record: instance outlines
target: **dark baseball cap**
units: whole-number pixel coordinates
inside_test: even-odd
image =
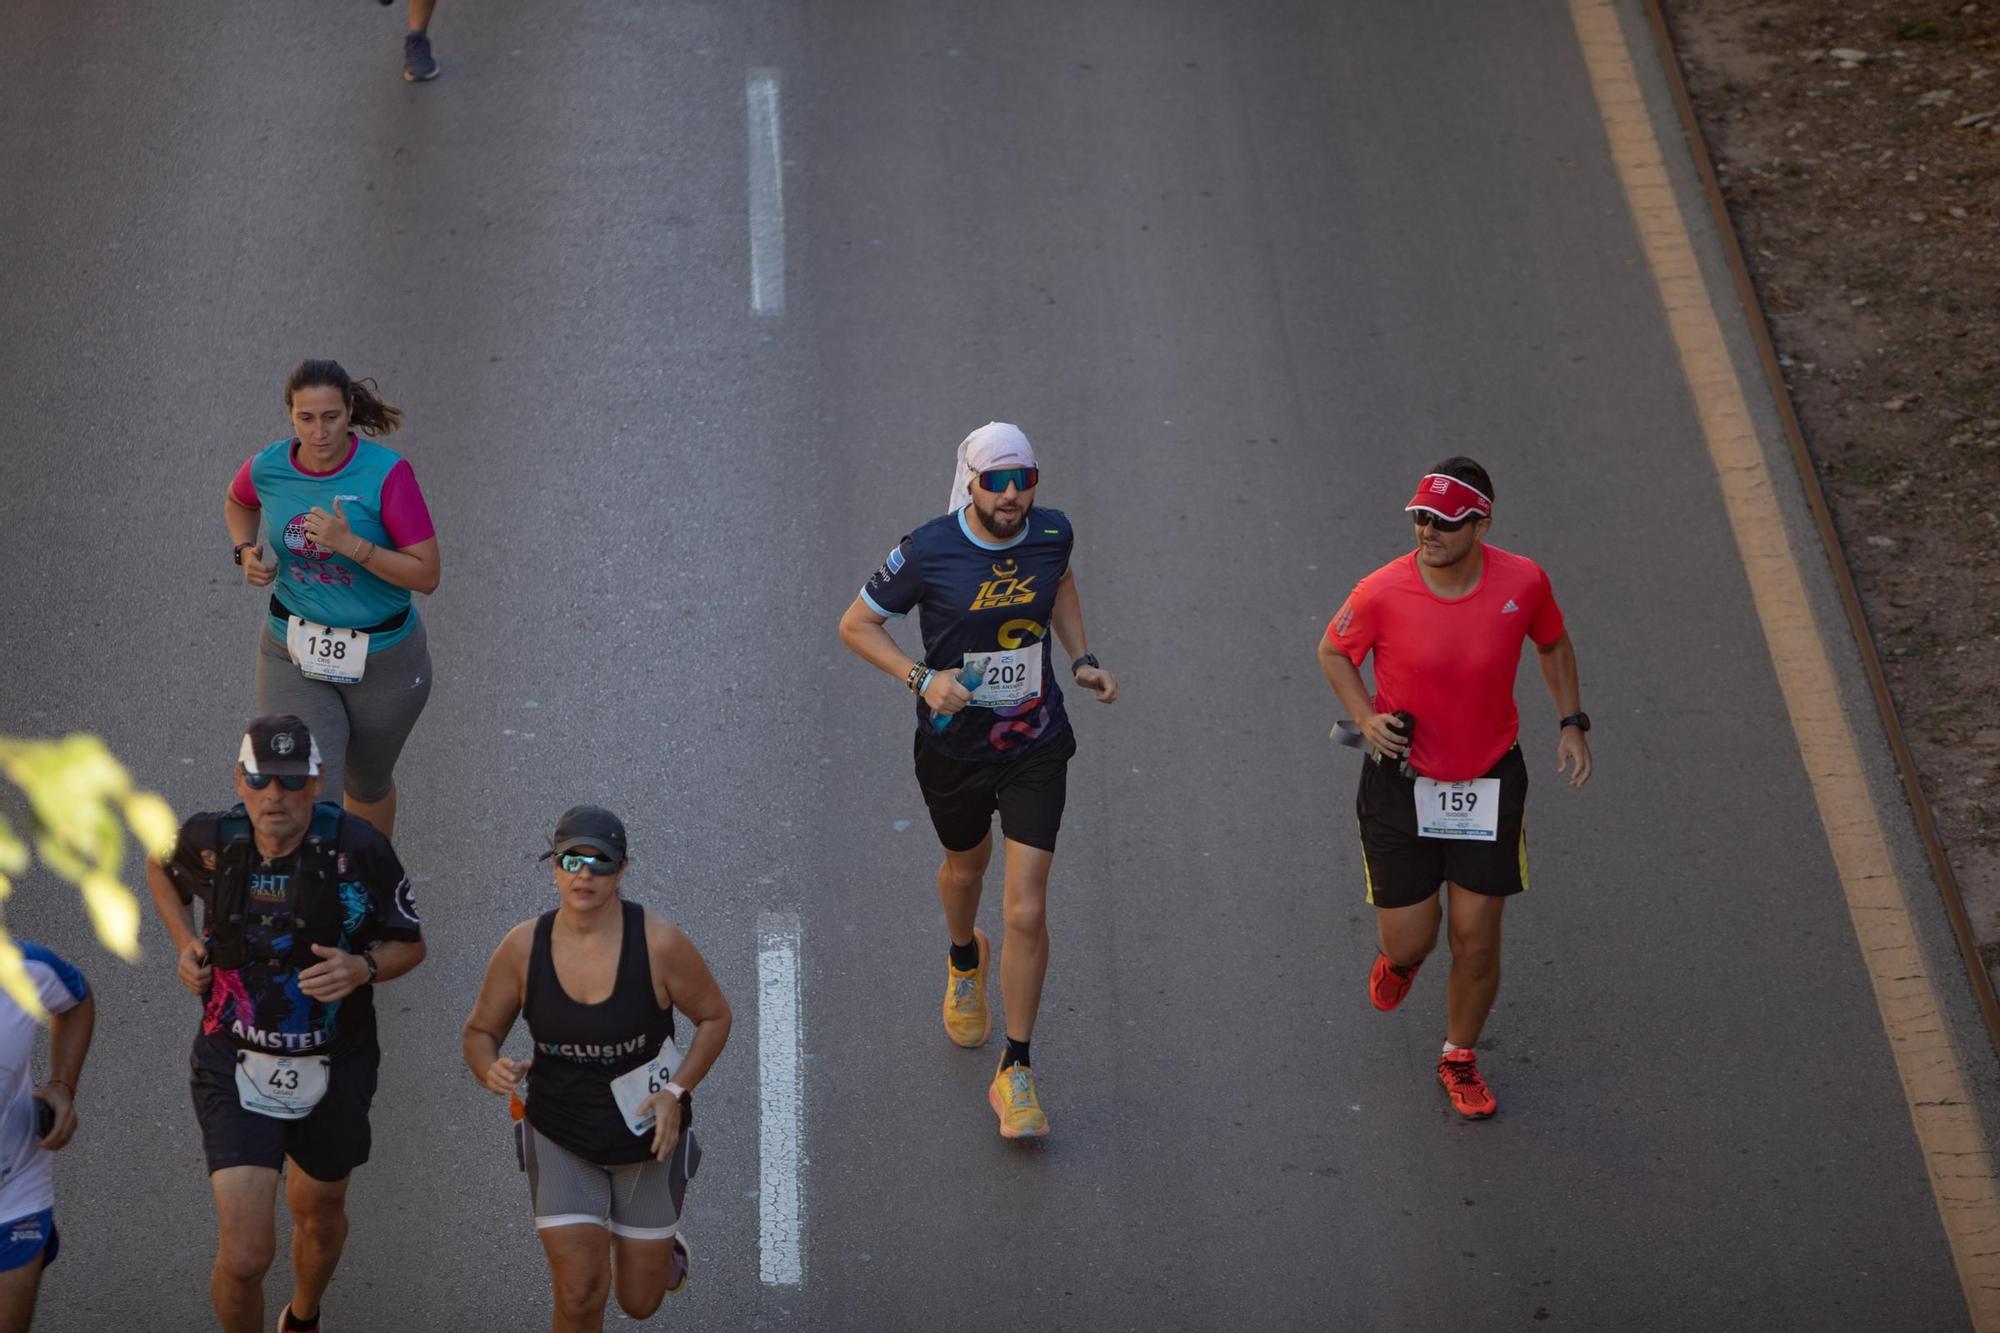
[[[610,855],[622,865],[627,856],[626,830],[618,817],[607,809],[592,805],[579,805],[566,810],[558,821],[550,850],[539,859],[546,860],[581,846],[594,847]]]
[[[319,776],[322,770],[320,752],[305,723],[294,715],[266,715],[255,719],[247,726],[239,751],[238,760],[248,774],[286,776]]]

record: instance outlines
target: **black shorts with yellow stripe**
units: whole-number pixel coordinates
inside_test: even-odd
[[[1446,881],[1486,896],[1505,896],[1523,892],[1529,885],[1524,823],[1529,774],[1517,743],[1484,776],[1500,780],[1500,810],[1495,841],[1419,837],[1414,781],[1371,759],[1364,762],[1356,802],[1364,859],[1368,903],[1383,908],[1411,906],[1432,897]]]

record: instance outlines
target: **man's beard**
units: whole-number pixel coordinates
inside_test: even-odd
[[[996,509],[990,513],[981,513],[982,522],[993,535],[1000,538],[1007,538],[1016,534],[1024,527],[1028,514],[1028,508],[1024,506],[1020,513],[1010,521]]]

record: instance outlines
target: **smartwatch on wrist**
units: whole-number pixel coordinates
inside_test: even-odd
[[[1095,655],[1091,653],[1085,653],[1074,660],[1072,664],[1072,677],[1083,667],[1100,668],[1101,664]]]
[[[1588,714],[1580,711],[1574,714],[1562,718],[1559,724],[1559,729],[1565,729],[1571,726],[1575,726],[1584,733],[1588,733],[1591,729],[1591,723]]]
[[[232,549],[232,560],[236,565],[241,566],[243,562],[243,552],[248,549],[253,549],[259,544],[254,541],[236,543]]]

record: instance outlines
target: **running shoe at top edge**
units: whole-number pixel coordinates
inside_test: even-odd
[[[433,56],[427,34],[423,32],[409,32],[405,38],[403,64],[403,77],[410,82],[428,81],[437,78],[440,69]]]

